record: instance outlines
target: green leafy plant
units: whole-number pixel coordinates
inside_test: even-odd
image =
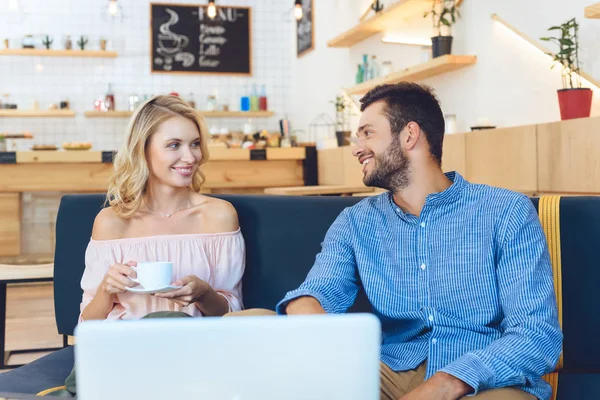
[[[563,68],[561,73],[563,88],[569,89],[581,88],[581,83],[579,74],[580,70],[579,53],[579,45],[578,41],[579,25],[574,17],[559,26],[553,26],[548,29],[549,32],[559,31],[561,36],[553,37],[542,37],[540,40],[552,42],[558,45],[559,50],[556,54],[546,53],[554,59],[553,69],[558,63]]]
[[[424,14],[424,18],[425,18],[431,15],[434,28],[437,36],[441,36],[441,29],[443,25],[449,28],[460,18],[460,13],[456,4],[456,0],[443,0],[435,1],[432,1],[432,9]]]

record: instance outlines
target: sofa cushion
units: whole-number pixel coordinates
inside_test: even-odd
[[[71,371],[74,363],[74,351],[72,346],[54,352],[19,368],[0,374],[0,392],[22,393],[29,394],[36,394],[46,389],[64,385],[65,380]]]
[[[600,374],[584,373],[567,373],[561,372],[559,375],[558,385],[557,400],[586,399],[600,399]]]

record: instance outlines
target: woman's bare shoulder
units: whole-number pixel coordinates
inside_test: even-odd
[[[107,207],[100,211],[95,219],[92,234],[92,239],[97,240],[110,240],[122,238],[127,222],[124,218],[119,217],[111,207]]]
[[[203,231],[208,231],[207,233],[233,232],[239,229],[239,225],[238,216],[236,211],[232,204],[224,200],[195,193],[192,196],[192,203],[197,212],[195,213],[203,220]]]

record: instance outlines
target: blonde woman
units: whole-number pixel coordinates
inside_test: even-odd
[[[81,283],[83,291],[80,320],[115,319],[139,319],[152,312],[163,311],[185,312],[191,316],[219,316],[242,309],[241,280],[245,265],[245,247],[235,210],[229,202],[198,194],[205,179],[200,167],[208,161],[205,124],[197,112],[181,99],[173,96],[157,96],[140,106],[130,122],[124,144],[117,154],[114,163],[114,173],[109,186],[107,200],[110,206],[102,210],[95,219],[91,240],[86,251],[86,266]],[[173,263],[173,284],[183,288],[152,295],[128,292],[126,288],[137,286],[132,280],[137,275],[132,267],[142,261],[169,261]]]

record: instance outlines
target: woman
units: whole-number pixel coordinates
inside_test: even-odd
[[[242,309],[241,280],[245,265],[245,248],[235,209],[228,202],[198,194],[205,177],[200,168],[208,159],[205,125],[199,114],[180,98],[171,96],[158,96],[141,105],[130,122],[125,141],[114,162],[114,173],[109,186],[107,200],[110,205],[99,213],[94,222],[92,237],[86,251],[86,266],[81,282],[83,293],[80,321],[104,319],[138,319],[154,312],[153,316],[219,316]],[[183,287],[166,293],[138,294],[126,290],[137,285],[131,278],[137,278],[133,266],[142,261],[169,261],[173,263],[173,285]],[[74,374],[67,379],[67,390],[74,392]]]

